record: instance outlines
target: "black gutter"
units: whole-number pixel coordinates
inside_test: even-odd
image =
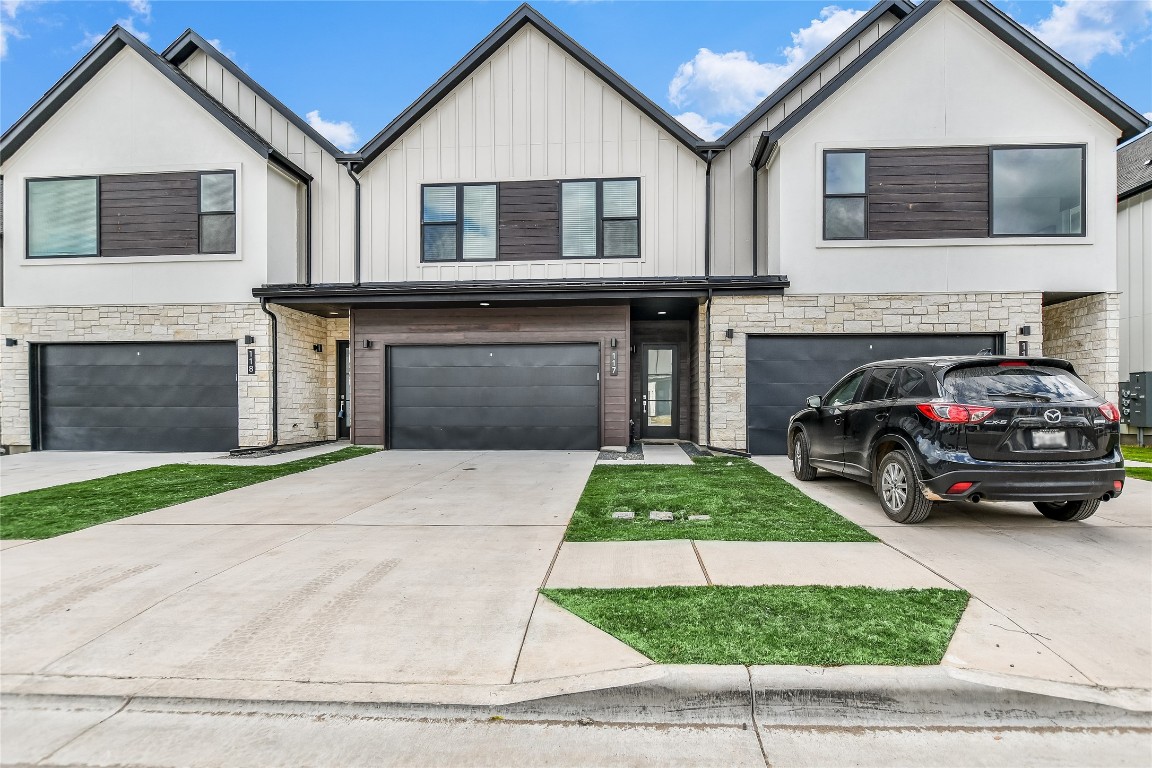
[[[705,445],[711,445],[711,410],[712,406],[710,393],[711,353],[711,314],[712,290],[709,288],[706,301],[706,320],[705,357],[706,361],[705,368],[705,432],[704,441]]]
[[[705,185],[705,227],[704,260],[704,276],[708,279],[711,275],[711,266],[710,262],[711,252],[711,213],[712,209],[711,176],[712,163],[715,157],[721,150],[712,145],[705,145],[703,155],[706,162]]]
[[[361,286],[361,184],[359,178],[353,170],[353,165],[362,160],[361,155],[343,155],[337,158],[337,162],[343,164],[348,175],[352,180],[355,187],[354,210],[354,280],[352,285],[357,288]]]
[[[1147,191],[1152,190],[1152,178],[1116,196],[1118,202],[1121,202]]]
[[[278,320],[275,314],[267,308],[267,299],[262,298],[260,302],[261,310],[270,317],[271,333],[270,353],[271,367],[271,412],[272,442],[267,445],[253,448],[242,449],[242,453],[269,449],[277,446],[279,441],[278,434],[278,357],[277,353],[278,341]]]
[[[752,273],[754,277],[758,274],[758,169],[753,168],[751,174],[752,198]]]

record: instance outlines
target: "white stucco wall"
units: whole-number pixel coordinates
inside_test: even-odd
[[[3,262],[6,306],[60,305],[222,303],[252,301],[251,288],[264,282],[267,264],[267,162],[135,53],[126,47],[3,165],[5,250]],[[234,170],[237,184],[237,250],[236,254],[107,258],[25,259],[25,178],[217,169]]]
[[[1119,376],[1121,381],[1127,380],[1132,372],[1152,371],[1152,189],[1127,199],[1119,203],[1117,217],[1118,236],[1117,251],[1119,302],[1120,343]]]
[[[764,203],[777,207],[779,253],[769,255],[790,278],[793,292],[1091,291],[1106,292],[1116,290],[1115,145],[1119,130],[1048,78],[951,4],[943,2],[784,138],[775,161],[781,176],[781,193]],[[824,150],[842,148],[973,146],[1070,143],[1086,145],[1085,238],[979,238],[956,240],[822,241],[822,159]]]
[[[303,227],[301,203],[303,185],[297,180],[289,177],[270,165],[267,172],[268,194],[268,271],[267,282],[271,284],[283,284],[304,282],[303,256]]]
[[[704,222],[704,162],[530,25],[520,31],[365,169],[363,179],[364,281],[393,281],[545,279],[683,275],[702,274]],[[421,264],[421,183],[477,182],[640,176],[641,259],[494,262],[470,264]]]

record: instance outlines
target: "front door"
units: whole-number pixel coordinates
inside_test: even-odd
[[[350,435],[351,413],[350,388],[349,341],[337,341],[337,373],[336,384],[337,406],[337,439],[348,439]]]
[[[677,346],[673,344],[651,344],[642,346],[643,367],[642,396],[643,400],[640,436],[644,438],[679,438],[678,399],[678,369]]]

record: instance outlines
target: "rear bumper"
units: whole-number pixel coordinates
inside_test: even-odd
[[[982,500],[997,501],[1069,501],[1119,496],[1126,476],[1122,466],[1047,466],[991,465],[985,464],[946,472],[923,482],[925,495],[934,500],[951,501],[966,500],[977,494]],[[948,490],[962,481],[974,484],[961,493],[948,494]],[[1120,490],[1115,486],[1116,480],[1121,482]]]

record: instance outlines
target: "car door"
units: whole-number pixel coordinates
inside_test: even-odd
[[[857,391],[865,375],[865,371],[857,371],[836,384],[825,397],[814,418],[805,425],[808,438],[810,459],[812,464],[823,469],[840,472],[843,468],[844,408],[853,402]]]
[[[858,391],[854,402],[844,408],[843,473],[867,479],[870,475],[868,457],[869,447],[876,433],[887,425],[891,405],[893,401],[893,382],[899,369],[895,367],[877,367],[869,370]]]

